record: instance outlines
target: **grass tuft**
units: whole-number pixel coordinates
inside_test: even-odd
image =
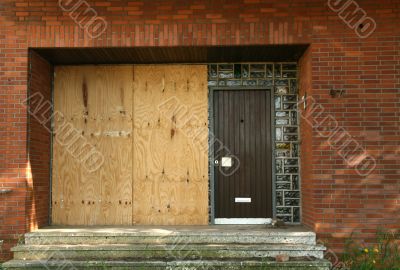
[[[391,231],[382,229],[378,229],[374,243],[376,244],[366,244],[362,241],[354,237],[354,234],[345,242],[345,251],[343,257],[343,261],[347,267],[351,270],[400,270],[400,231]]]

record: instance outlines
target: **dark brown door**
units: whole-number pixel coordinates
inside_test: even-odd
[[[215,90],[213,95],[214,125],[214,150],[215,212],[215,218],[272,218],[272,191],[271,158],[272,154],[271,141],[271,103],[270,92],[265,90]]]

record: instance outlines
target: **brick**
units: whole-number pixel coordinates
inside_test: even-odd
[[[0,236],[7,241],[0,255],[0,261],[8,259],[12,256],[9,250],[16,242],[14,234],[21,234],[30,229],[26,215],[30,210],[27,183],[33,185],[33,192],[46,199],[49,195],[48,176],[49,136],[38,124],[27,118],[25,110],[16,104],[27,95],[28,85],[31,91],[43,91],[50,100],[49,89],[51,66],[35,55],[30,62],[35,68],[32,79],[28,83],[28,47],[53,47],[162,46],[197,45],[292,44],[310,44],[309,48],[299,61],[300,71],[300,97],[306,93],[326,108],[327,114],[331,114],[377,161],[376,171],[368,177],[360,177],[327,142],[303,119],[301,123],[302,204],[303,224],[316,231],[321,239],[329,239],[328,243],[338,250],[343,247],[344,238],[353,230],[362,225],[362,237],[372,237],[379,223],[389,228],[400,229],[400,218],[392,213],[398,208],[400,153],[398,146],[400,142],[399,119],[400,115],[399,46],[400,28],[397,27],[400,7],[392,1],[383,6],[378,1],[366,0],[359,4],[377,23],[378,27],[370,37],[362,39],[339,18],[338,14],[317,2],[294,0],[265,2],[260,0],[230,1],[166,1],[160,5],[145,0],[117,1],[90,1],[90,6],[108,22],[108,28],[104,35],[85,43],[82,30],[74,21],[68,12],[63,12],[55,1],[48,0],[34,1],[22,0],[13,4],[6,1],[2,7],[0,38],[0,166],[0,186],[10,186],[16,189],[14,193],[0,198],[0,216],[4,222],[0,228]],[[37,209],[35,222],[40,226],[46,226],[49,214],[46,200]],[[25,172],[29,152],[32,164],[40,174],[40,178],[28,179]],[[331,87],[345,89],[345,95],[341,98],[330,98],[329,91]],[[28,150],[26,139],[28,131],[31,139]]]

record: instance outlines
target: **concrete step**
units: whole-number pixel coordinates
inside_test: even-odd
[[[178,243],[195,244],[213,243],[268,244],[293,244],[316,245],[316,236],[314,232],[308,231],[302,228],[292,227],[285,229],[268,229],[260,227],[251,228],[250,230],[245,227],[241,229],[234,227],[230,229],[216,230],[192,227],[187,229],[183,228],[173,229],[169,228],[151,229],[147,227],[141,228],[115,228],[67,229],[44,229],[34,232],[25,235],[25,243],[30,245],[75,244],[174,244]]]
[[[14,258],[18,260],[37,260],[60,259],[109,259],[116,260],[121,259],[125,260],[150,259],[210,259],[217,259],[236,258],[247,259],[269,257],[274,257],[280,254],[286,254],[292,257],[312,257],[322,259],[325,247],[318,245],[288,244],[214,244],[178,244],[174,245],[162,244],[154,244],[150,245],[138,244],[91,245],[23,245],[13,248],[14,254]]]
[[[329,270],[331,265],[328,261],[322,259],[307,260],[303,258],[293,258],[291,261],[282,263],[277,262],[273,260],[237,260],[215,261],[211,260],[199,261],[143,261],[139,262],[121,261],[69,261],[65,260],[45,261],[13,260],[2,265],[4,269],[9,270],[29,269],[34,270],[45,269],[50,270],[69,269],[67,270],[100,269],[127,270],[134,269],[171,270],[196,270],[200,269],[225,270],[239,270],[253,269],[262,270],[266,269],[275,270],[301,270],[305,269],[314,270]]]
[[[168,269],[188,270],[203,269],[320,269],[329,270],[329,263],[322,259],[325,248],[316,244],[316,234],[302,227],[270,228],[263,226],[214,226],[173,226],[95,227],[51,227],[39,230],[25,235],[25,244],[13,248],[15,259],[2,265],[6,269]],[[290,261],[285,263],[279,263],[275,261],[275,255],[285,254],[290,256]]]

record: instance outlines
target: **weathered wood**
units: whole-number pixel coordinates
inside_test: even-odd
[[[150,66],[79,66],[57,67],[56,72],[54,92],[54,109],[62,114],[56,117],[53,168],[53,224],[76,225],[96,225],[162,224],[167,225],[208,224],[208,167],[207,70],[206,65],[174,65]],[[87,168],[88,161],[73,155],[69,149],[74,153],[88,154],[95,148],[105,160],[98,169],[93,171]],[[79,138],[72,146],[59,144],[60,139],[69,137],[65,135],[65,129],[61,129],[67,122]]]
[[[202,224],[208,224],[208,189],[207,146],[208,131],[207,120],[207,81],[206,66],[198,66],[178,65],[172,66],[165,65],[161,66],[135,66],[134,115],[135,122],[134,135],[134,151],[135,155],[134,164],[134,220],[136,224],[162,224],[167,225]]]
[[[132,223],[132,162],[132,127],[132,87],[133,75],[132,66],[85,66],[71,67],[57,67],[54,91],[54,107],[55,111],[61,112],[65,120],[79,136],[75,144],[61,145],[58,139],[65,135],[65,128],[55,134],[53,176],[53,224],[84,225],[102,224],[107,225],[128,225]],[[83,156],[94,149],[100,153],[104,160],[99,168],[93,171],[87,165]],[[63,122],[63,118],[55,122],[55,131]],[[74,152],[78,153],[83,148],[82,154],[77,157]]]

